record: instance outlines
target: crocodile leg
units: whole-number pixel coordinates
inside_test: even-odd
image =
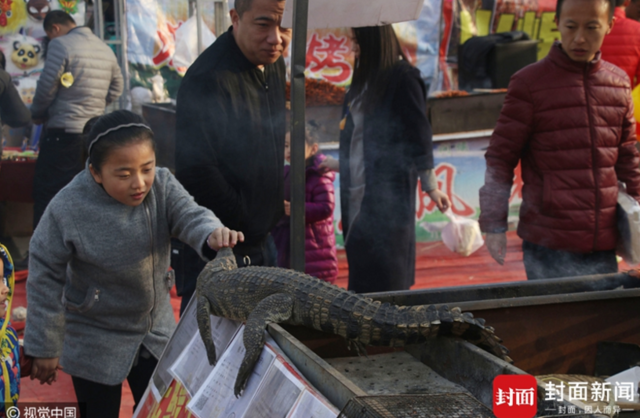
[[[206,296],[198,296],[197,303],[197,321],[200,334],[205,346],[209,363],[213,366],[217,362],[215,345],[211,336],[211,308],[210,303]]]
[[[246,352],[240,367],[237,377],[234,389],[235,396],[238,398],[244,389],[264,346],[264,332],[268,323],[277,323],[286,321],[291,317],[293,308],[293,299],[288,295],[281,293],[279,294],[273,294],[260,301],[248,317],[245,325],[243,339],[244,345]]]

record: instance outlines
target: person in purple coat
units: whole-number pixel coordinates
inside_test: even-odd
[[[305,252],[306,258],[305,273],[331,283],[335,283],[338,272],[337,257],[333,215],[335,204],[334,184],[335,174],[319,167],[326,157],[318,152],[319,148],[313,122],[307,124],[305,140],[306,177],[305,218],[306,225],[305,232]],[[279,267],[290,268],[290,166],[285,166],[284,174],[285,216],[281,219],[272,232],[278,252],[277,262]],[[285,140],[285,160],[290,163],[290,133],[287,133]]]

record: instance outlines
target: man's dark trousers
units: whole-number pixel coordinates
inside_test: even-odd
[[[84,168],[83,153],[83,134],[68,133],[59,129],[51,129],[46,131],[44,137],[40,142],[40,150],[36,164],[33,184],[34,216],[33,228],[36,227],[48,204],[57,193],[65,186]]]

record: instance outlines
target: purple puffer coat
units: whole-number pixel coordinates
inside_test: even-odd
[[[306,262],[305,273],[332,283],[336,280],[338,272],[336,246],[333,219],[333,213],[335,205],[334,184],[335,175],[332,171],[323,174],[319,168],[319,164],[327,157],[321,154],[316,154],[306,169],[305,227],[305,244]],[[290,216],[283,216],[272,232],[278,251],[278,267],[290,268]],[[284,173],[284,186],[285,200],[290,202],[290,166],[286,166]]]

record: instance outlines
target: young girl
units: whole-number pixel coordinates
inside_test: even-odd
[[[211,211],[199,206],[167,169],[155,167],[155,151],[152,131],[141,117],[128,111],[116,111],[99,118],[90,130],[87,167],[50,202],[30,241],[30,259],[27,289],[29,311],[24,338],[25,353],[34,357],[31,377],[50,384],[56,380],[57,370],[63,368],[72,378],[78,401],[86,403],[87,412],[84,418],[119,417],[122,381],[127,378],[137,405],[145,390],[161,353],[176,325],[169,294],[172,283],[167,273],[170,260],[170,237],[174,236],[190,245],[204,257],[210,249],[217,250],[244,240],[243,234],[225,228]]]
[[[305,219],[306,224],[305,239],[305,253],[306,258],[305,273],[332,283],[337,279],[338,270],[333,215],[335,201],[333,181],[336,175],[318,167],[327,158],[318,152],[319,147],[317,142],[314,125],[311,121],[307,127],[305,140],[306,178]],[[286,166],[284,171],[285,181],[285,216],[276,226],[273,232],[274,239],[278,250],[278,266],[290,269],[290,166]],[[290,133],[286,133],[285,142],[285,160],[290,163]]]
[[[9,323],[11,308],[11,300],[12,290],[14,286],[14,270],[12,262],[8,252],[4,246],[0,245],[0,273],[2,277],[0,284],[0,345],[2,360],[0,375],[0,395],[1,399],[0,408],[0,415],[4,416],[8,407],[15,405],[18,400],[20,388],[20,378],[19,347],[17,333]]]

